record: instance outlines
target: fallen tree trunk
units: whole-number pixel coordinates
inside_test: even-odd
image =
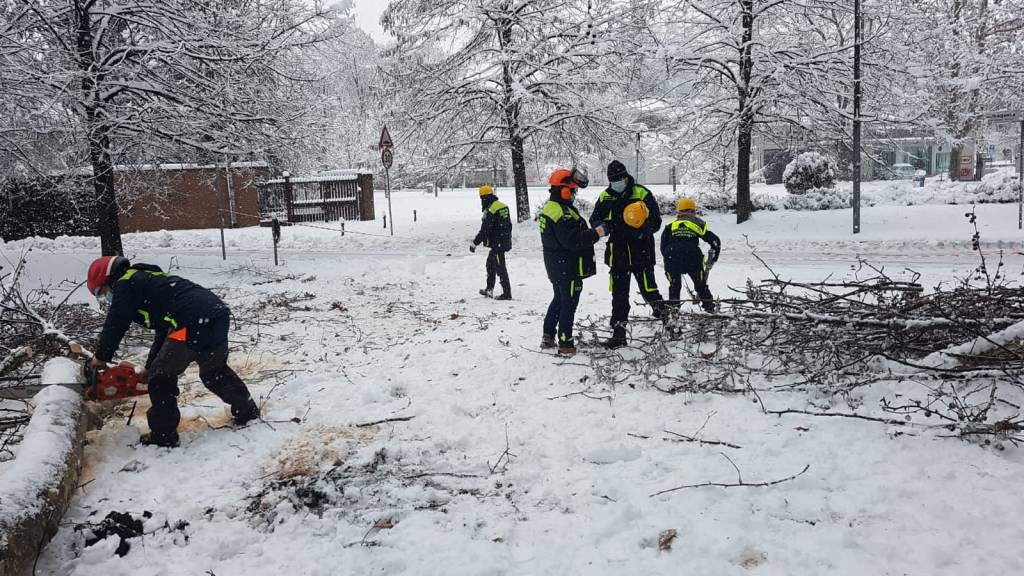
[[[34,399],[35,407],[13,464],[0,475],[0,576],[21,576],[30,573],[39,549],[56,533],[59,523],[77,487],[85,435],[92,421],[82,395],[69,386],[51,385],[39,392]],[[42,384],[66,384],[81,381],[81,366],[66,358],[55,358],[46,363],[41,380]]]

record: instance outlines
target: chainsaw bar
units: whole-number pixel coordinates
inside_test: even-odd
[[[49,386],[59,386],[68,388],[80,394],[84,394],[85,390],[85,386],[80,383],[55,383],[51,384],[39,384],[11,386],[0,388],[0,400],[20,400],[31,399],[43,389]]]

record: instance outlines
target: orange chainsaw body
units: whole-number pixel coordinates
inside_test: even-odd
[[[148,384],[142,381],[142,375],[138,374],[133,366],[117,365],[105,369],[92,371],[88,384],[85,389],[86,400],[97,401],[115,400],[148,394]]]

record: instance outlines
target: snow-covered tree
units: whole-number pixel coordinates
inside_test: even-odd
[[[661,25],[655,31],[663,48],[657,52],[668,72],[666,100],[674,104],[671,109],[692,151],[718,146],[735,138],[736,154],[736,205],[738,223],[749,219],[753,206],[750,199],[751,157],[753,138],[759,126],[793,124],[800,125],[814,124],[821,113],[837,115],[836,106],[841,100],[842,84],[818,81],[833,79],[847,70],[845,36],[825,32],[818,22],[823,17],[840,18],[831,4],[823,1],[802,3],[789,0],[746,0],[674,1],[668,0]],[[806,33],[806,28],[818,30],[820,34]]]
[[[623,135],[620,126],[624,117],[614,112],[622,100],[604,98],[608,91],[627,83],[626,59],[638,49],[634,16],[641,2],[613,2],[605,0],[392,0],[383,18],[384,27],[396,37],[390,74],[394,83],[395,116],[401,123],[395,134],[408,154],[428,158],[452,168],[486,148],[507,147],[515,184],[519,222],[530,218],[526,173],[526,143],[544,150],[546,158],[576,158]]]
[[[59,145],[91,164],[91,177],[99,210],[98,225],[104,255],[122,252],[113,171],[116,163],[150,157],[181,158],[183,150],[192,150],[198,159],[248,156],[294,140],[308,104],[307,78],[293,76],[302,49],[330,35],[329,14],[300,0],[161,0],[27,0],[0,3],[0,69],[4,70],[0,96],[16,109],[16,121],[5,124],[5,154],[17,157],[27,166],[40,160],[24,143],[33,141],[33,132],[42,129],[50,143]]]
[[[951,145],[949,179],[959,179],[960,156],[965,142],[978,137],[984,122],[984,114],[1001,108],[1008,102],[1020,101],[1019,89],[1024,70],[1024,0],[920,0],[905,3],[902,19],[902,40],[913,63],[910,71],[920,89],[928,94],[926,113],[922,123],[932,126],[938,135]]]

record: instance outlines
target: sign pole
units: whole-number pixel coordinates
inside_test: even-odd
[[[388,201],[388,217],[391,221],[390,235],[394,236],[394,221],[392,209],[390,182],[389,170],[393,162],[393,154],[392,149],[393,145],[393,141],[385,124],[382,130],[378,146],[381,151],[381,160],[385,170],[386,186],[386,197]]]
[[[861,121],[860,117],[861,99],[861,73],[860,69],[861,61],[861,0],[854,0],[854,44],[853,65],[854,69],[853,88],[853,139],[852,146],[853,150],[852,191],[853,234],[860,234],[861,198]]]
[[[386,194],[388,201],[388,207],[389,219],[391,220],[390,235],[393,236],[394,234],[394,220],[392,212],[391,194],[389,174],[389,169],[385,168],[386,184]]]

